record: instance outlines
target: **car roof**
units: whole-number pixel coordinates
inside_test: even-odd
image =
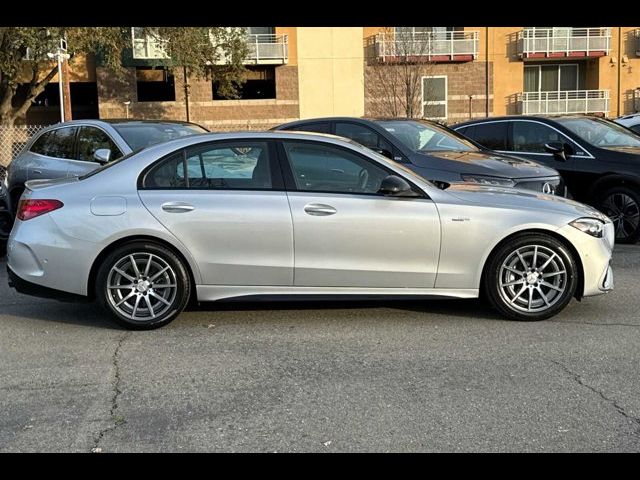
[[[319,123],[341,121],[346,121],[356,123],[361,123],[365,124],[369,123],[373,123],[381,121],[422,121],[435,124],[437,123],[430,120],[418,118],[398,117],[359,117],[337,116],[335,117],[322,117],[303,119],[285,123],[273,128],[273,130],[312,123]]]
[[[512,115],[488,117],[478,118],[454,124],[451,128],[455,129],[463,126],[489,122],[511,120],[532,120],[543,121],[551,123],[559,119],[586,118],[601,118],[588,115],[575,114],[573,115]]]
[[[62,126],[73,125],[103,125],[130,124],[134,125],[139,124],[171,124],[203,127],[195,123],[177,120],[166,120],[160,119],[156,120],[144,119],[80,119],[76,120],[71,120],[48,125],[47,128],[53,127],[57,128]]]

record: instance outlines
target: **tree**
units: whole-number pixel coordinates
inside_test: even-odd
[[[434,34],[430,32],[415,32],[403,29],[386,29],[383,33],[377,34],[372,44],[374,48],[370,50],[368,64],[366,68],[368,97],[372,99],[368,108],[368,114],[374,116],[415,118],[422,116],[422,98],[426,100],[433,97],[432,92],[427,91],[423,92],[422,77],[428,76],[433,72],[434,64],[430,59],[434,52],[435,38]]]
[[[35,98],[41,93],[57,73],[57,64],[46,55],[57,50],[61,38],[66,38],[69,52],[76,57],[80,55],[97,54],[103,64],[117,72],[122,70],[121,60],[123,50],[131,47],[131,27],[0,27],[0,125],[13,125],[17,119],[25,115]],[[211,69],[220,85],[220,90],[225,96],[233,97],[242,81],[244,70],[243,61],[247,52],[244,29],[223,27],[156,27],[144,27],[145,34],[154,35],[163,45],[172,65],[187,67],[193,76],[201,76]],[[26,95],[17,96],[20,83],[26,83]]]

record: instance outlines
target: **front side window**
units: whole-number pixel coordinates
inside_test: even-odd
[[[351,139],[369,148],[374,149],[379,148],[379,142],[380,136],[375,132],[369,128],[358,124],[338,122],[335,127],[335,134],[341,136]]]
[[[336,147],[305,142],[285,141],[284,144],[294,177],[297,189],[301,191],[314,191],[331,193],[360,194],[377,194],[382,181],[389,173],[381,167],[352,152]]]
[[[111,152],[111,159],[116,159],[122,156],[122,153],[109,136],[105,132],[98,128],[94,127],[85,126],[80,129],[77,141],[77,159],[85,161],[95,161],[93,156],[96,150],[101,149],[109,149]]]
[[[269,152],[267,142],[242,142],[234,144],[221,144],[193,147],[175,154],[164,160],[150,170],[145,177],[144,188],[234,189],[238,190],[253,190],[270,189],[273,185]]]
[[[378,122],[383,128],[413,152],[427,151],[476,151],[479,149],[461,135],[451,130],[427,123],[414,120],[391,120]]]
[[[51,157],[65,159],[74,159],[74,146],[77,127],[64,127],[48,132],[38,139],[34,145],[37,151],[36,153]]]
[[[446,120],[447,116],[447,76],[426,76],[422,78],[422,95],[423,117],[431,119]]]
[[[589,118],[567,118],[558,120],[559,123],[587,142],[598,147],[640,148],[640,137],[614,122],[604,120]]]
[[[513,131],[512,135],[513,151],[521,152],[542,153],[547,153],[544,147],[548,142],[565,142],[563,136],[555,130],[545,125],[539,123],[522,121],[517,121],[513,123]]]

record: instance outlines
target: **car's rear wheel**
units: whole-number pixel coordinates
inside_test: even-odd
[[[498,247],[488,261],[483,281],[483,286],[486,296],[494,308],[510,319],[526,321],[544,320],[555,315],[564,309],[574,295],[578,284],[578,274],[575,260],[566,246],[554,237],[544,234],[532,233],[514,237]]]
[[[615,229],[615,239],[617,243],[636,243],[640,237],[640,194],[636,191],[628,187],[621,186],[614,187],[602,193],[597,199],[596,206],[613,221]]]
[[[102,305],[120,325],[130,329],[141,330],[155,329],[170,323],[183,311],[190,297],[190,287],[189,274],[181,259],[170,250],[158,244],[145,242],[134,242],[117,248],[106,257],[100,266],[96,278],[96,296]]]

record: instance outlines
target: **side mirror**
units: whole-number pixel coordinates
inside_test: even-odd
[[[553,154],[557,160],[565,162],[567,161],[566,154],[567,149],[567,145],[561,142],[554,141],[548,143],[544,145],[544,149],[549,153]]]
[[[111,155],[111,150],[109,149],[97,149],[94,153],[93,157],[96,162],[102,164],[108,163],[110,159]]]
[[[409,183],[401,177],[394,175],[389,175],[382,180],[378,193],[388,196],[409,197],[416,197],[420,195],[413,191]]]

